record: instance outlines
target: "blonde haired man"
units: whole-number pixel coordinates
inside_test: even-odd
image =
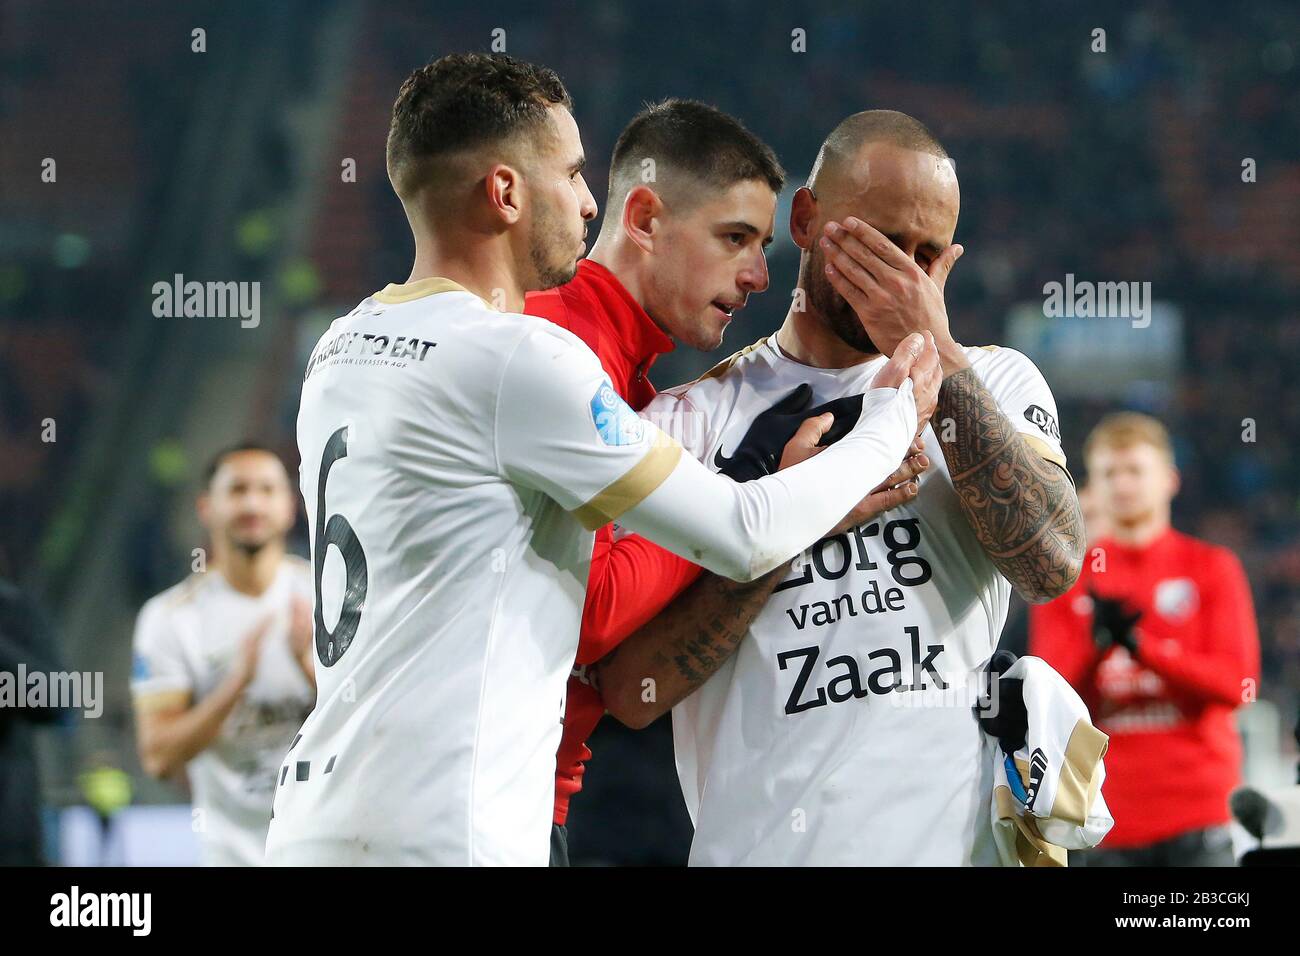
[[[1088,558],[1076,586],[1057,601],[1031,610],[1030,652],[1045,659],[1071,682],[1089,705],[1098,727],[1110,736],[1105,795],[1117,822],[1101,848],[1087,856],[1088,865],[1202,866],[1231,864],[1228,795],[1241,779],[1241,748],[1232,713],[1246,700],[1258,677],[1259,646],[1249,587],[1238,560],[1230,551],[1178,532],[1171,527],[1171,504],[1180,487],[1169,435],[1161,423],[1146,415],[1126,411],[1105,418],[1085,440],[1085,462],[1091,488],[1109,526],[1108,534],[1091,543]]]

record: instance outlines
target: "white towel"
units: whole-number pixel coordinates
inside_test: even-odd
[[[1105,777],[1103,759],[1109,738],[1092,725],[1086,706],[1065,680],[1043,660],[1035,657],[1020,657],[999,679],[1021,679],[1028,727],[1025,745],[1008,758],[1000,747],[995,749],[994,786],[991,809],[994,838],[1003,866],[1067,866],[1067,851],[1095,847],[1114,824],[1100,790]]]

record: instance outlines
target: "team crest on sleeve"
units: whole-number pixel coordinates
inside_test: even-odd
[[[605,378],[592,397],[590,405],[597,433],[605,444],[615,446],[639,444],[643,439],[645,423],[617,393],[607,377]]]
[[[1054,416],[1038,405],[1030,405],[1024,412],[1025,418],[1050,437],[1059,442],[1061,438],[1058,424]]]

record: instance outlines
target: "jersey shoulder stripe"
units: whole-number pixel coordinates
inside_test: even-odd
[[[455,291],[468,292],[462,285],[443,277],[430,277],[424,279],[402,284],[391,283],[371,296],[374,300],[386,304],[401,304],[438,293]]]
[[[647,497],[662,484],[677,466],[683,450],[680,443],[662,431],[657,434],[654,444],[639,462],[573,513],[587,531],[593,531],[616,520]]]
[[[209,580],[209,572],[194,572],[190,576],[168,589],[160,593],[155,599],[159,606],[167,610],[174,610],[191,602],[199,595]]]
[[[724,376],[736,363],[750,353],[766,344],[770,336],[765,337],[738,351],[717,364],[695,380],[683,387],[688,388],[695,384]]]
[[[975,350],[986,352],[987,356],[972,356],[977,373],[983,367],[987,370],[995,368],[1021,379],[1030,374],[1042,378],[1037,368],[1029,357],[1017,350],[996,345],[971,346]],[[1060,467],[1071,481],[1076,482],[1068,467],[1064,453],[1043,438],[1023,430],[1019,433],[1032,450],[1042,458]],[[1004,408],[1004,413],[1010,416],[1014,414],[1012,410]]]
[[[1022,437],[1032,450],[1044,459],[1060,467],[1070,479],[1071,483],[1075,483],[1066,463],[1065,457],[1050,446],[1046,441],[1031,434],[1020,432]]]

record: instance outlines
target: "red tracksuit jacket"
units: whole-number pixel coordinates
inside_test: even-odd
[[[658,613],[701,573],[699,567],[635,535],[614,541],[610,525],[596,531],[576,665],[568,685],[564,726],[557,759],[554,823],[564,824],[571,796],[581,789],[585,761],[592,755],[585,743],[606,711],[602,699],[586,678],[586,670]],[[591,260],[581,260],[575,278],[562,287],[526,296],[525,312],[548,319],[576,334],[596,353],[616,392],[638,411],[657,395],[646,374],[658,355],[672,350],[674,345],[611,272]]]
[[[1091,547],[1078,583],[1062,598],[1030,610],[1030,653],[1043,658],[1063,675],[1089,706],[1096,726],[1110,736],[1103,792],[1116,823],[1102,845],[1108,848],[1141,847],[1191,830],[1229,822],[1228,794],[1240,781],[1242,753],[1233,713],[1243,702],[1254,699],[1259,667],[1259,645],[1250,589],[1237,558],[1229,551],[1169,529],[1145,547],[1132,548],[1104,538]],[[1136,628],[1139,640],[1136,660],[1120,647],[1099,655],[1093,641],[1090,587],[1098,596],[1123,599],[1142,616]]]

